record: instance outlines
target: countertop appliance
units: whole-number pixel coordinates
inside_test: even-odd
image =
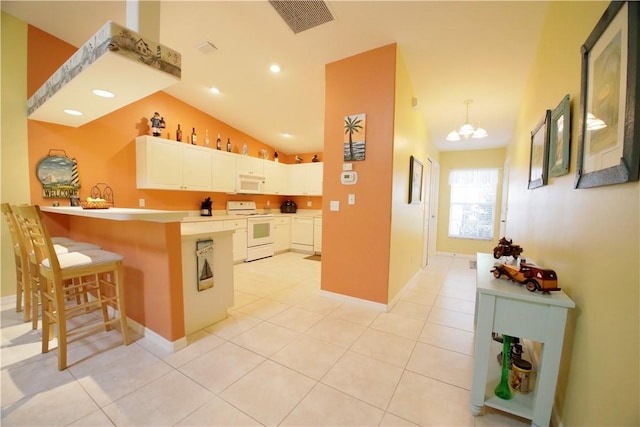
[[[297,207],[295,203],[291,200],[285,200],[281,205],[281,213],[296,213]]]

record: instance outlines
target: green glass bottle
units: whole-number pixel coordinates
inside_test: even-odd
[[[511,400],[513,396],[509,384],[510,356],[510,351],[511,347],[512,337],[503,334],[502,368],[501,380],[495,390],[495,394],[500,398],[507,400]]]

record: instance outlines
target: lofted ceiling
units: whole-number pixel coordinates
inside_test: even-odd
[[[492,148],[506,145],[512,134],[524,89],[536,51],[547,6],[543,1],[326,1],[335,20],[295,34],[267,0],[253,1],[164,1],[160,3],[160,42],[182,53],[182,81],[167,88],[165,92],[288,154],[322,152],[324,143],[324,65],[392,42],[397,43],[414,88],[418,112],[424,115],[433,143],[442,151]],[[80,46],[108,20],[126,25],[125,1],[3,1],[2,10],[75,46]],[[474,99],[469,108],[469,122],[487,130],[490,136],[481,140],[445,141],[447,134],[465,122],[465,99]],[[284,69],[278,74],[271,74],[267,68],[275,61]],[[217,47],[206,53],[198,48],[206,41]],[[220,88],[220,94],[211,94],[210,86]]]

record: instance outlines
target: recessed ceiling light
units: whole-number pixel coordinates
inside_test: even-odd
[[[275,64],[275,63],[270,66],[270,71],[273,73],[279,73],[281,70],[281,66],[279,64]]]
[[[70,109],[66,109],[63,111],[67,114],[75,116],[79,116],[83,115],[83,113],[79,111]]]
[[[216,87],[212,87],[211,86],[210,91],[215,94],[219,94],[220,92],[220,90]]]
[[[99,89],[95,89],[91,91],[95,94],[95,95],[106,98],[111,98],[115,97],[115,94],[111,92],[105,90]]]
[[[287,138],[289,138],[293,136],[290,133],[284,132],[283,131],[282,136],[283,136]]]

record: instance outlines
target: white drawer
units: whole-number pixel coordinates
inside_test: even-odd
[[[274,224],[277,225],[286,225],[290,224],[290,217],[281,217],[278,216],[274,217]]]
[[[206,233],[220,231],[224,231],[223,222],[221,221],[200,221],[196,222],[181,222],[181,232],[183,235],[190,234]]]
[[[247,223],[246,219],[233,219],[231,220],[224,220],[224,229],[228,230],[233,229],[246,229],[247,227]]]

